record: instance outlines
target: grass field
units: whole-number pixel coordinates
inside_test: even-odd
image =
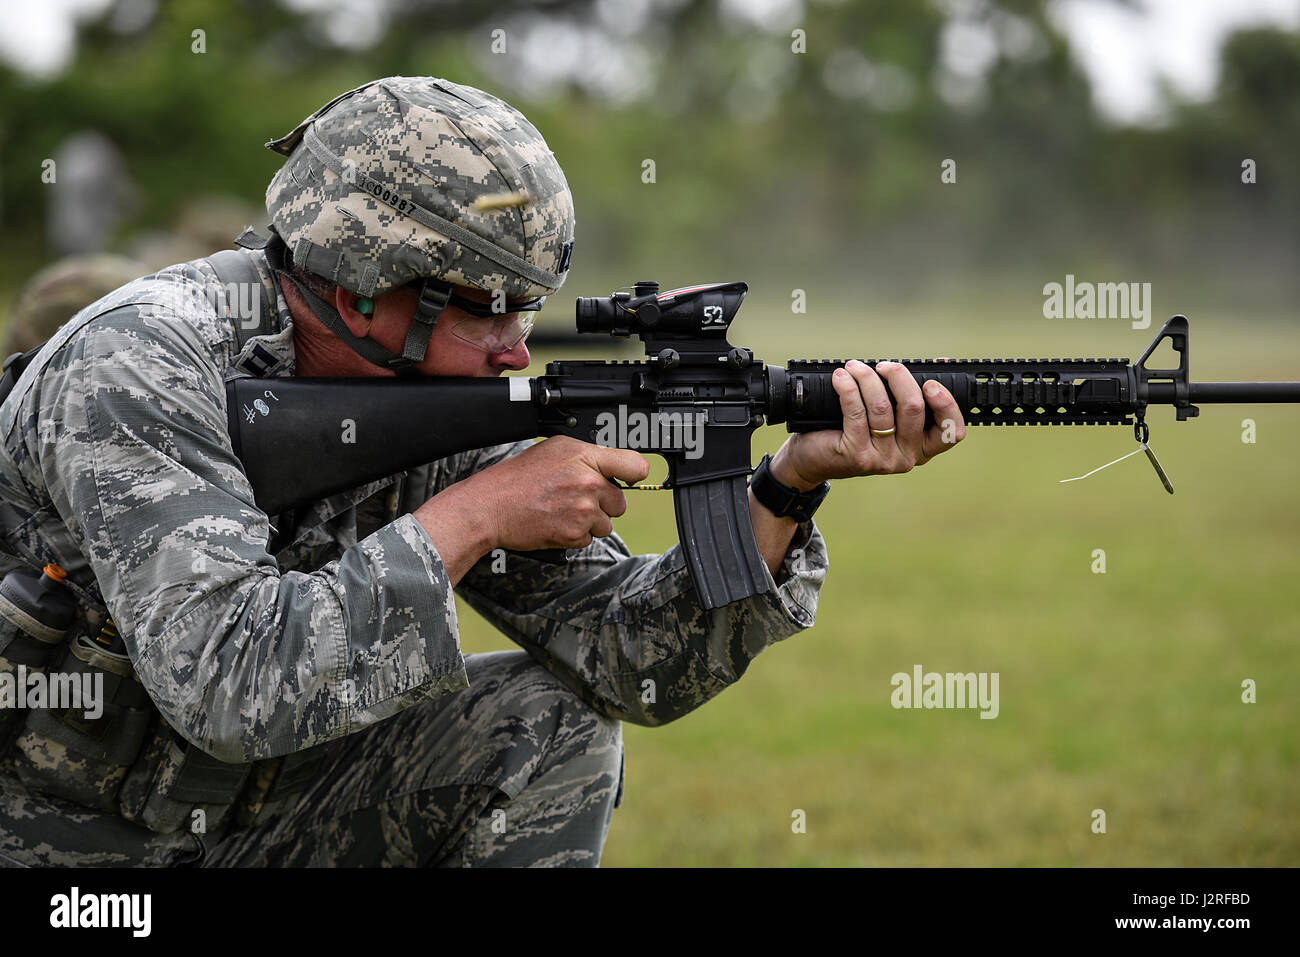
[[[1134,448],[1128,429],[981,429],[950,454],[911,474],[838,483],[817,518],[829,544],[830,566],[815,627],[763,654],[738,685],[696,712],[663,729],[626,727],[627,786],[606,847],[605,866],[668,865],[1300,865],[1300,512],[1296,502],[1300,407],[1204,407],[1200,418],[1177,424],[1168,407],[1152,412],[1152,440],[1178,491],[1169,497],[1141,455],[1079,483],[1058,485]],[[992,312],[932,321],[907,313],[869,319],[845,312],[790,318],[749,305],[732,337],[768,361],[830,356],[1137,355],[1157,330],[1132,331],[1127,323],[995,319]],[[1220,315],[1192,322],[1192,380],[1300,379],[1300,334],[1294,317],[1240,320]],[[1001,714],[985,721],[973,710],[894,710],[890,677],[917,664],[929,671],[998,672]],[[616,528],[636,552],[660,552],[675,541],[670,497],[640,494]],[[461,603],[466,651],[511,647]],[[781,429],[765,429],[755,439],[755,458],[784,438]],[[1257,704],[1241,701],[1245,678],[1257,682]],[[1245,417],[1256,421],[1257,442],[1241,442]],[[1106,834],[1092,833],[1093,809],[1106,812]],[[806,812],[806,834],[791,831],[794,809]],[[1106,573],[1092,573],[1094,549],[1105,550]]]

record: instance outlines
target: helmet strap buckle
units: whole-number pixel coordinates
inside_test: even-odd
[[[400,374],[409,374],[414,371],[413,367],[424,360],[437,319],[450,301],[452,284],[427,276],[421,287],[413,321],[408,332],[401,356],[389,365]]]

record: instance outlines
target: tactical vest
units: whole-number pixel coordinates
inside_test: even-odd
[[[240,764],[222,763],[191,744],[170,727],[149,698],[110,619],[105,619],[97,634],[72,633],[72,602],[57,566],[29,569],[10,556],[1,556],[9,571],[0,584],[0,769],[16,773],[28,790],[102,811],[112,811],[157,833],[170,833],[185,827],[208,833],[232,821],[239,825],[258,825],[288,810],[319,771],[324,745],[278,758]],[[250,257],[244,252],[226,249],[206,259],[223,287],[250,282],[263,291],[263,321],[277,312]],[[26,702],[27,691],[42,687],[47,695],[58,681],[66,699],[72,686],[88,679],[102,687],[100,715],[75,707],[47,707],[44,700]],[[43,346],[6,358],[0,378],[0,404],[8,396]],[[266,250],[274,258],[279,251],[249,230],[236,241],[245,248]],[[228,315],[236,331],[237,351],[263,328],[248,328]],[[55,338],[63,340],[101,313],[89,312],[71,329],[65,326]]]

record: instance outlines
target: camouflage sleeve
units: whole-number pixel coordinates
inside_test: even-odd
[[[593,542],[562,567],[507,553],[486,556],[460,581],[456,592],[497,628],[531,654],[597,710],[608,716],[642,725],[660,725],[690,713],[739,679],[760,651],[814,624],[819,592],[828,565],[824,542],[814,523],[800,524],[770,592],[708,612],[699,606],[679,544],[662,555],[632,555],[617,534]],[[524,444],[479,452],[469,463],[476,471],[528,446]]]
[[[201,338],[161,307],[136,305],[99,316],[52,360],[40,383],[33,454],[53,504],[83,546],[90,566],[79,571],[101,592],[147,691],[169,723],[199,747],[225,762],[247,761],[289,753],[359,730],[416,702],[467,686],[449,578],[429,537],[410,515],[381,528],[314,573],[281,572],[267,551],[268,519],[256,506],[227,434],[223,377]]]

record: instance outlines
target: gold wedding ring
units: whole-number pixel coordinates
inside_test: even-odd
[[[896,428],[891,428],[888,430],[878,430],[874,428],[870,430],[874,436],[883,437],[888,437],[894,435],[896,431]]]

